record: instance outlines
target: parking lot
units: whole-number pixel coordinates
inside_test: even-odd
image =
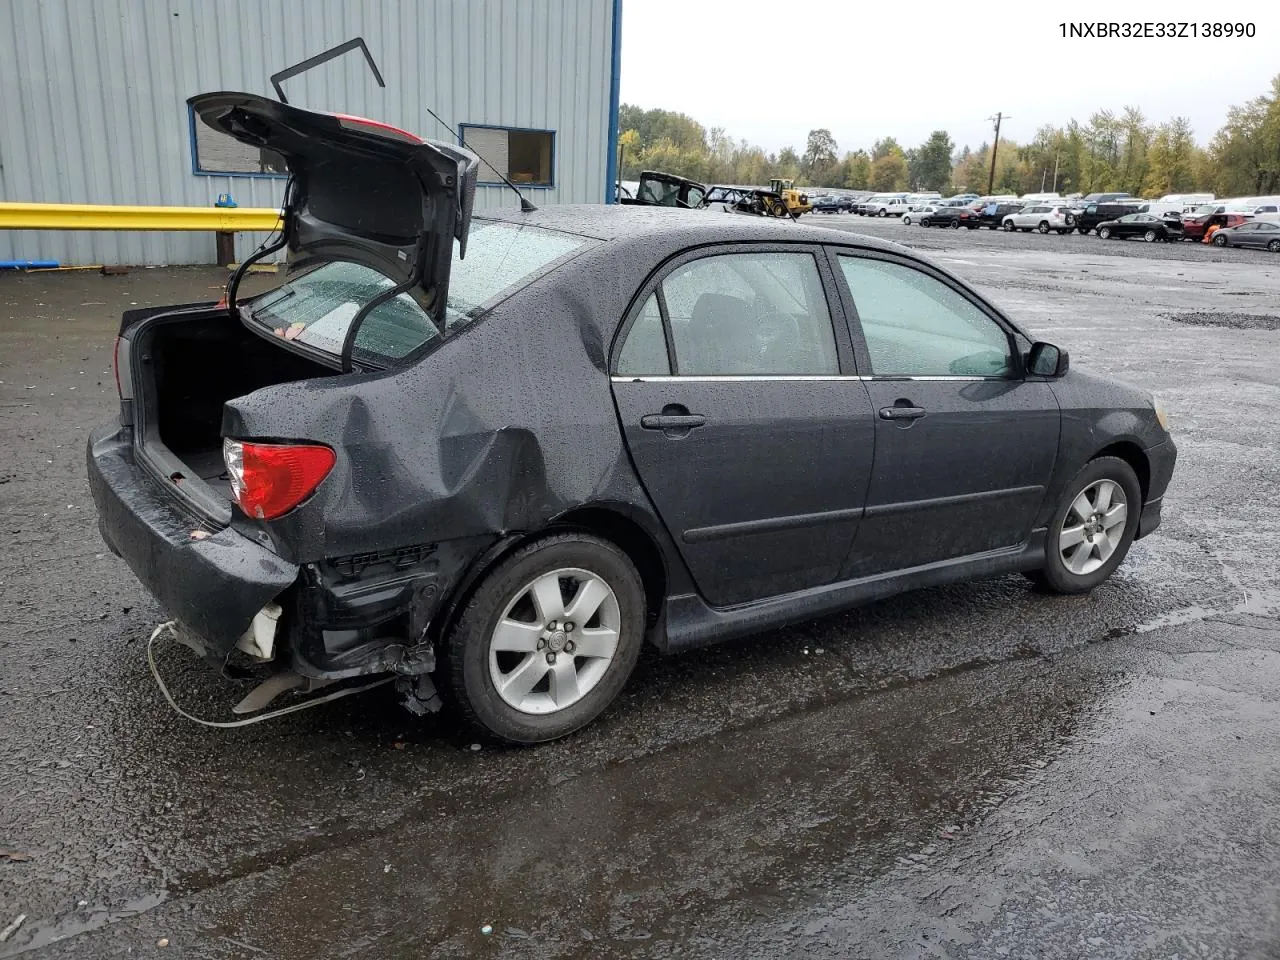
[[[99,539],[84,473],[84,436],[117,409],[110,348],[122,308],[217,297],[224,270],[156,268],[108,278],[89,272],[0,276],[0,526],[8,548],[0,558],[0,925],[26,914],[0,956],[345,957],[1280,957],[1280,620],[1280,256],[1248,250],[905,226],[899,222],[836,214],[811,222],[891,238],[928,252],[1080,364],[1157,392],[1169,411],[1181,453],[1158,532],[1137,543],[1116,575],[1088,597],[1045,597],[1018,576],[923,591],[754,639],[666,660],[646,655],[618,705],[581,735],[530,750],[476,749],[443,715],[415,721],[379,691],[240,731],[206,731],[175,716],[156,691],[143,650],[162,613]],[[161,663],[185,706],[208,716],[226,711],[227,685],[168,649]]]

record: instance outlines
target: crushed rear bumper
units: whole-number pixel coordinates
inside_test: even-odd
[[[134,460],[128,428],[111,426],[94,431],[88,441],[87,472],[103,538],[170,615],[209,644],[209,655],[226,656],[250,625],[255,615],[297,580],[299,568],[229,527],[215,532],[166,494]],[[208,531],[208,537],[192,538],[195,530]]]

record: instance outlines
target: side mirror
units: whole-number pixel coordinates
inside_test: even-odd
[[[1036,376],[1059,378],[1065,375],[1069,368],[1069,354],[1055,345],[1044,342],[1035,342],[1027,354],[1026,365],[1028,374]]]

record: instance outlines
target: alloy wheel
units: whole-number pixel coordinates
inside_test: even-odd
[[[621,619],[619,602],[611,586],[597,574],[580,568],[564,568],[545,573],[518,590],[499,618],[489,642],[489,676],[502,701],[524,714],[548,714],[568,708],[590,692],[606,674],[617,649]]]
[[[1087,486],[1073,501],[1065,517],[1058,538],[1058,546],[1064,565],[1071,574],[1087,575],[1104,565],[1123,541],[1127,514],[1127,500],[1122,486],[1113,480],[1101,479]]]

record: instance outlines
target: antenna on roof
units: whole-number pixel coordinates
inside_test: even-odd
[[[538,208],[530,202],[510,180],[476,151],[468,145],[460,134],[429,107],[425,107],[426,111],[458,140],[460,144],[472,150],[480,160],[490,167],[509,188],[519,197],[521,213],[535,212]]]
[[[299,63],[273,74],[270,79],[280,101],[287,105],[288,101],[282,88],[282,82],[357,48],[363,52],[365,59],[379,86],[385,88],[386,84],[363,38],[356,37]]]

